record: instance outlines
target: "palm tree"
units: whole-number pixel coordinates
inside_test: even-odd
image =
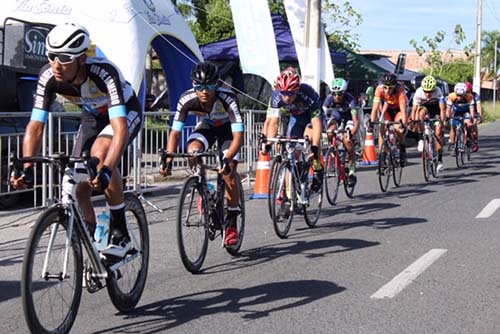
[[[500,47],[500,31],[497,30],[493,31],[487,31],[483,32],[483,36],[482,41],[484,46],[481,51],[482,57],[482,66],[487,69],[491,75],[495,67],[494,65],[495,53],[496,52],[495,47],[495,41],[497,41],[497,47]],[[500,61],[499,57],[497,57],[497,69]]]

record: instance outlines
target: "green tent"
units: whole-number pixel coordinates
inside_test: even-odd
[[[330,46],[330,48],[336,51],[343,52],[347,54],[347,66],[335,66],[334,70],[336,77],[343,77],[351,81],[353,80],[366,81],[368,80],[373,81],[377,81],[383,73],[387,72],[386,70],[376,65],[362,55],[357,54],[349,50],[341,48],[337,48]]]

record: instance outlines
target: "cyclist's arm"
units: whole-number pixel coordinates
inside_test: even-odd
[[[265,136],[269,138],[273,138],[277,136],[278,132],[279,123],[280,117],[280,109],[278,108],[274,108],[270,107],[267,112],[265,121],[264,122],[263,131],[262,131],[265,135]]]
[[[352,133],[353,137],[359,130],[359,128],[360,124],[358,116],[358,110],[359,109],[355,108],[351,110],[352,119],[354,124],[351,135]]]
[[[113,130],[113,135],[112,139],[111,144],[104,160],[103,165],[107,166],[112,170],[117,166],[123,154],[128,143],[128,127],[127,123],[126,116],[122,116],[112,117],[112,114],[110,112],[110,124]],[[121,106],[124,111],[126,106]]]
[[[236,131],[238,132],[232,131],[233,139],[226,154],[225,154],[224,158],[228,160],[233,160],[236,155],[239,151],[243,145],[244,133],[243,131]]]
[[[402,113],[402,121],[405,126],[407,122],[407,108],[408,100],[406,95],[404,89],[401,89],[399,95],[398,100],[400,112]]]
[[[440,117],[443,122],[446,118],[446,105],[444,99],[444,98],[440,99],[439,101]]]
[[[377,119],[377,114],[380,108],[382,99],[382,90],[381,86],[377,86],[377,88],[375,90],[373,101],[372,112],[371,110],[370,121],[373,123],[375,123]]]
[[[36,155],[41,149],[42,137],[45,125],[45,121],[34,120],[33,117],[29,122],[27,126],[23,141],[23,156],[28,157]],[[26,168],[32,166],[34,163],[25,163],[24,167]]]
[[[320,146],[322,131],[322,121],[321,114],[320,110],[317,111],[318,115],[318,116],[312,118],[311,120],[313,132],[312,137],[312,145],[315,146]]]

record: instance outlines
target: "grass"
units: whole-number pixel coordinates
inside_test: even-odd
[[[500,119],[500,101],[496,102],[496,107],[494,110],[493,106],[493,102],[491,101],[484,101],[486,102],[481,102],[483,110],[484,120],[487,122],[491,122]]]

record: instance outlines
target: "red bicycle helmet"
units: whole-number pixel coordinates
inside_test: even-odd
[[[466,90],[466,92],[471,93],[473,88],[472,84],[469,82],[465,82]]]
[[[281,72],[276,81],[275,86],[276,90],[281,91],[294,91],[298,89],[300,84],[300,77],[295,68],[291,67],[287,67]]]

